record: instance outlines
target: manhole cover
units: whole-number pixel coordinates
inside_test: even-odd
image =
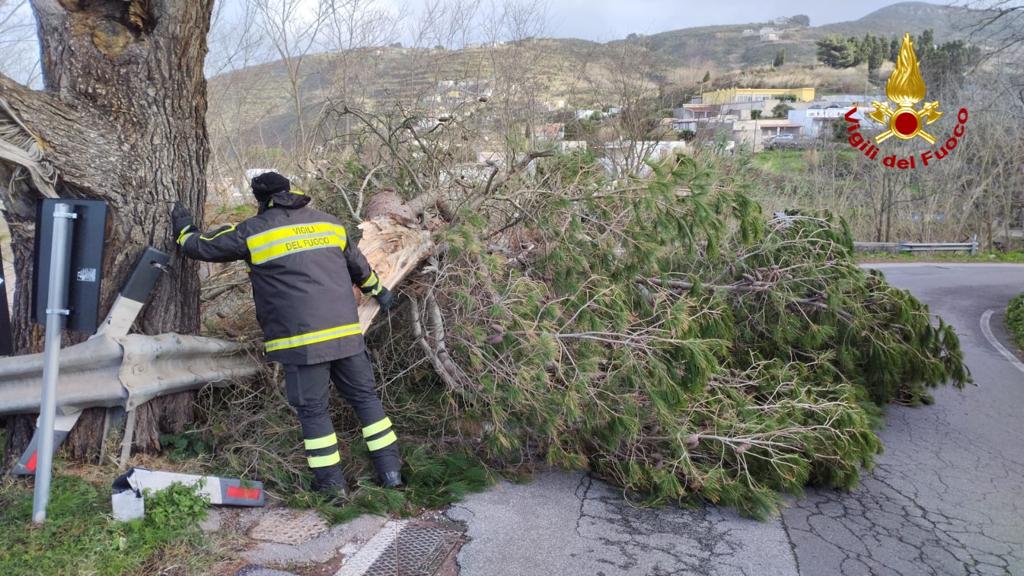
[[[433,576],[441,567],[444,561],[463,538],[463,533],[437,524],[425,522],[392,521],[338,572],[338,576]]]
[[[381,555],[365,574],[365,576],[433,576],[444,560],[461,539],[461,533],[430,524],[410,523],[401,530],[396,538]]]
[[[314,511],[297,512],[285,509],[268,511],[250,531],[249,536],[255,539],[283,544],[297,545],[317,537],[328,529],[328,524]]]

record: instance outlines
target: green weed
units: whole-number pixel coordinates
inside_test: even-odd
[[[18,481],[5,481],[0,485],[0,575],[20,576],[92,574],[113,576],[134,573],[154,574],[171,565],[188,567],[188,573],[198,573],[211,559],[212,553],[204,549],[197,523],[205,517],[207,503],[190,488],[177,485],[151,495],[146,502],[147,513],[144,519],[121,523],[111,517],[109,489],[99,489],[85,480],[71,476],[57,476],[53,483],[46,522],[39,527],[31,523],[33,493],[31,484]]]
[[[921,261],[979,263],[1024,263],[1024,251],[1012,251],[1008,252],[992,251],[983,251],[973,255],[962,253],[941,252],[929,253],[913,253],[905,252],[895,253],[881,252],[861,253],[856,256],[858,262],[864,263],[887,262],[910,262]]]

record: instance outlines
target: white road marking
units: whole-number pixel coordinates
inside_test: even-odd
[[[408,520],[393,520],[386,523],[377,534],[368,541],[354,556],[347,560],[335,576],[361,576],[370,570],[390,544],[395,541],[402,530],[408,524]]]
[[[995,311],[994,309],[988,309],[981,317],[981,328],[985,337],[993,348],[994,348],[1010,362],[1020,372],[1024,373],[1024,364],[1019,360],[1017,356],[1010,351],[999,342],[994,335],[991,329],[990,320]]]

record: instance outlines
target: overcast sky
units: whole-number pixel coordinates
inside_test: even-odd
[[[855,2],[832,0],[506,0],[481,0],[487,6],[503,5],[507,1],[526,3],[540,2],[544,7],[543,24],[537,35],[581,38],[603,42],[622,38],[632,33],[650,34],[663,31],[699,26],[770,21],[774,17],[807,14],[813,26],[859,18],[882,7],[894,4],[899,0],[862,0]],[[0,0],[0,70],[24,81],[38,76],[37,57],[31,15],[25,0]],[[426,3],[437,0],[360,0],[376,8],[386,10],[399,17],[399,24],[390,36],[408,44],[413,35],[405,30],[413,28]],[[246,0],[217,0],[229,36],[234,25],[231,16],[238,12]],[[21,18],[8,19],[4,16],[16,5]],[[300,0],[312,6],[318,0]],[[19,20],[21,25],[12,29],[11,24]],[[484,7],[483,12],[488,13],[496,9]],[[211,37],[211,48],[218,46]],[[470,42],[484,38],[469,38]]]

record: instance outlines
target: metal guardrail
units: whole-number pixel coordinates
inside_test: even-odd
[[[859,252],[889,252],[893,253],[906,252],[910,253],[927,252],[966,252],[972,255],[977,254],[979,246],[976,234],[970,242],[954,243],[922,243],[900,242],[854,242],[854,249]]]
[[[137,407],[157,397],[219,383],[224,384],[255,375],[262,365],[243,345],[218,339],[169,333],[155,336],[127,334],[162,271],[166,269],[167,255],[150,248],[142,256],[132,275],[94,336],[82,343],[62,349],[58,357],[60,372],[56,395],[58,419],[65,418],[67,430],[54,440],[58,446],[74,425],[82,409],[98,407],[122,407],[128,412],[122,444],[122,467],[126,462],[130,451]],[[38,413],[43,383],[43,353],[0,358],[0,416]],[[15,468],[15,473],[34,473],[36,448],[39,444],[38,428],[30,446]]]
[[[242,345],[211,338],[173,334],[154,336],[130,335],[117,339],[102,335],[62,350],[59,357],[61,373],[57,389],[60,413],[69,414],[88,408],[121,406],[130,411],[156,397],[201,387],[210,383],[226,382],[251,376],[258,372],[260,364]],[[42,354],[8,357],[0,361],[0,415],[38,412],[42,383]]]

